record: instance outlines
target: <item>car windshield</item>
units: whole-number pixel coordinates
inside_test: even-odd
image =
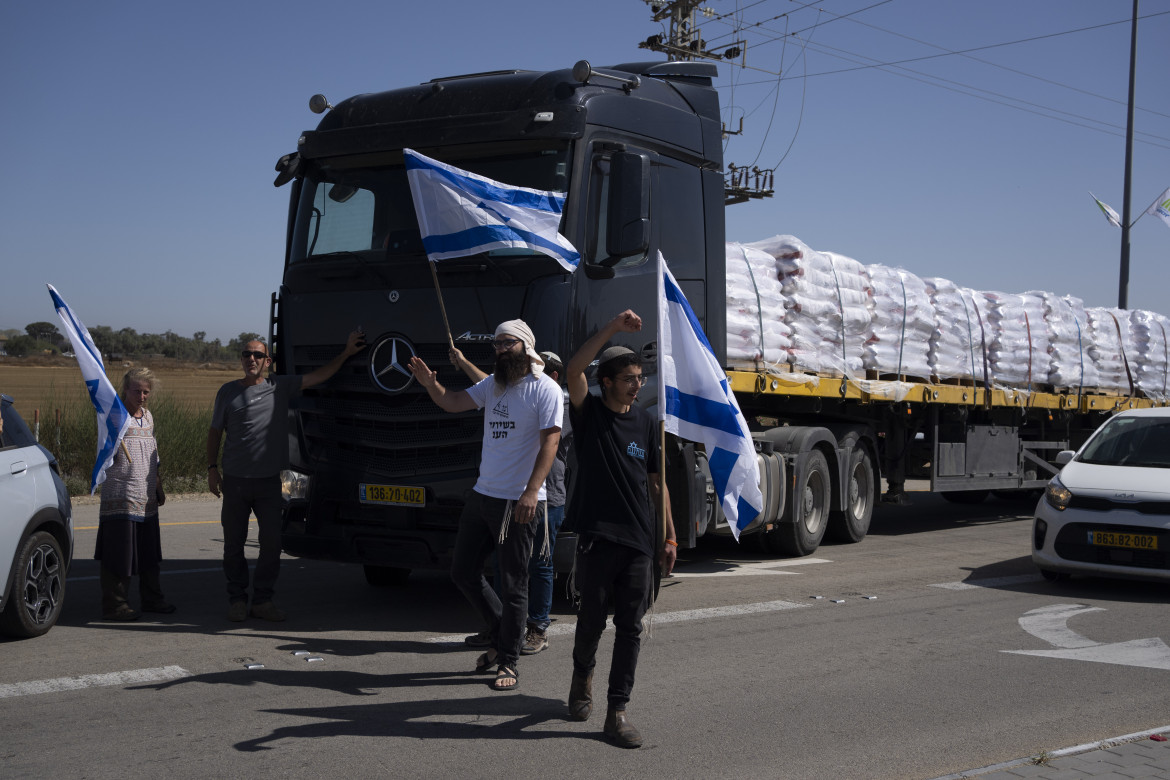
[[[298,204],[290,259],[291,263],[329,258],[390,261],[422,254],[422,244],[401,152],[350,156],[316,161],[304,178]],[[474,147],[445,147],[437,151],[420,149],[422,153],[461,168],[511,185],[562,192],[568,189],[570,153],[568,143],[542,144],[478,145]],[[531,250],[494,250],[492,254],[531,255]]]
[[[1103,427],[1091,440],[1077,459],[1086,464],[1157,468],[1170,468],[1170,419],[1147,417],[1115,417],[1106,423]]]

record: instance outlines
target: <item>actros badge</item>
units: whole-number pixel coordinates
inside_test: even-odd
[[[384,391],[390,393],[398,393],[404,390],[410,385],[414,378],[408,366],[410,360],[416,353],[411,343],[402,337],[392,336],[382,340],[375,346],[370,355],[370,372],[373,382]]]

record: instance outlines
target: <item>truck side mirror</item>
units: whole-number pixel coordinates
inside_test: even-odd
[[[622,258],[646,252],[649,248],[650,230],[649,206],[650,202],[650,162],[646,155],[618,151],[610,160],[609,198],[607,216],[606,257],[602,265],[612,265]]]

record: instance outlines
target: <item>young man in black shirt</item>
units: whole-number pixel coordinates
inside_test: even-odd
[[[603,732],[618,745],[633,748],[642,745],[641,733],[625,718],[639,654],[643,618],[649,606],[653,584],[653,559],[659,556],[664,576],[674,567],[677,546],[668,496],[663,496],[665,541],[658,549],[655,510],[660,492],[657,476],[661,463],[657,427],[652,417],[633,405],[644,382],[639,357],[627,347],[613,346],[601,353],[597,373],[602,396],[590,395],[585,370],[603,345],[619,332],[639,332],[643,321],[630,309],[618,315],[581,347],[568,364],[566,373],[577,460],[577,485],[587,485],[589,489],[576,491],[568,514],[578,534],[576,582],[581,597],[573,655],[573,674],[569,698],[569,718],[584,722],[592,712],[592,680],[597,647],[606,622],[608,599],[612,595],[616,633],[608,690],[608,709]]]

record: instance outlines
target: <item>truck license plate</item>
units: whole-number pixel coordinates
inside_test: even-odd
[[[1146,535],[1099,531],[1088,531],[1088,544],[1093,545],[1142,550],[1158,550],[1158,537],[1154,535]]]
[[[359,502],[364,503],[383,504],[400,506],[425,507],[425,491],[421,487],[369,484],[361,483],[359,487]]]

